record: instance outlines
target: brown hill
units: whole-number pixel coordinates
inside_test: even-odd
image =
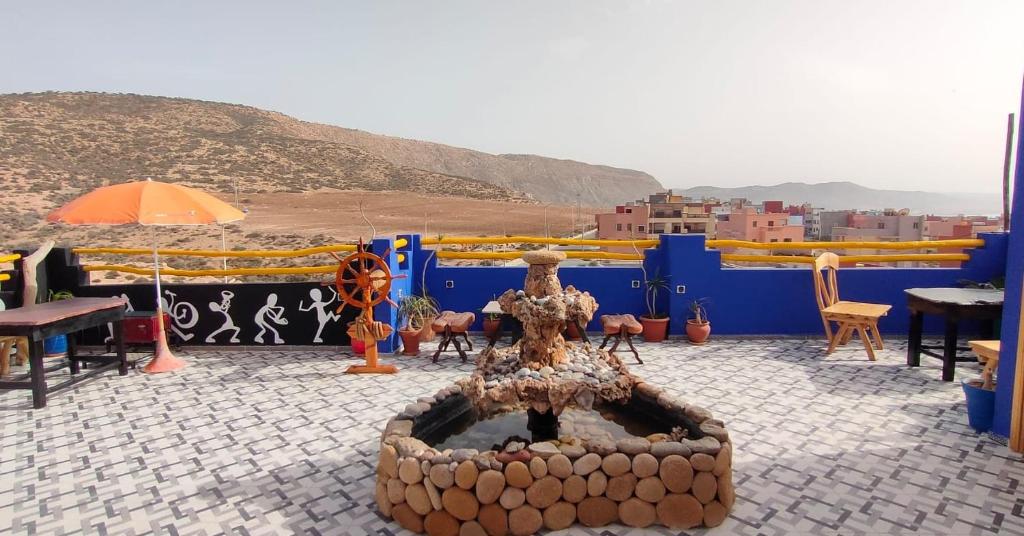
[[[639,171],[525,154],[493,154],[435,143],[374,134],[363,131],[305,122],[287,125],[299,136],[333,141],[356,146],[398,164],[452,175],[470,177],[528,194],[540,201],[568,204],[579,202],[586,206],[607,207],[665,189],[652,175]]]
[[[521,194],[480,181],[401,165],[354,146],[330,140],[305,138],[291,134],[296,120],[286,116],[249,107],[183,99],[120,94],[76,93],[46,93],[38,94],[0,95],[0,163],[22,186],[40,192],[74,193],[100,185],[105,181],[118,182],[146,177],[183,182],[214,190],[232,191],[236,180],[244,192],[254,193],[279,191],[294,192],[313,191],[324,189],[383,191],[394,190],[498,200],[524,199]]]

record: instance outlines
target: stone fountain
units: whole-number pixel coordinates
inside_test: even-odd
[[[599,307],[593,297],[570,286],[563,290],[556,269],[565,255],[556,251],[534,251],[522,256],[529,266],[523,291],[506,291],[497,301],[524,325],[523,338],[510,349],[481,352],[474,373],[430,397],[421,398],[389,421],[382,436],[375,497],[380,511],[410,531],[431,534],[532,534],[543,528],[557,530],[579,523],[594,528],[618,522],[635,528],[657,524],[677,529],[719,525],[725,518],[735,499],[732,477],[732,445],[723,423],[704,408],[687,404],[633,375],[614,354],[565,341],[561,334],[568,320],[576,318],[585,326]]]

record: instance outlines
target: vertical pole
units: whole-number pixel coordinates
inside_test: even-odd
[[[144,368],[144,372],[151,373],[167,372],[185,367],[185,362],[179,359],[170,351],[167,341],[161,299],[162,292],[160,278],[160,271],[156,230],[154,226],[152,232],[154,273],[156,301],[157,328],[154,357]],[[115,334],[115,343],[117,339]]]
[[[222,232],[222,253],[226,251],[226,227],[223,223],[221,226]],[[225,271],[227,270],[227,257],[222,257],[222,266]],[[226,274],[223,279],[225,284],[229,283],[228,282],[228,277]]]
[[[1002,188],[1003,200],[1003,212],[1002,214],[1004,231],[1010,231],[1010,172],[1014,133],[1014,126],[1015,113],[1008,114],[1007,132],[1004,159]]]

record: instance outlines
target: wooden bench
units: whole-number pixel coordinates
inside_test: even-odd
[[[467,362],[468,356],[462,348],[458,337],[461,336],[465,341],[470,351],[472,351],[472,344],[467,334],[469,328],[475,320],[475,313],[460,313],[445,310],[431,323],[431,328],[435,333],[444,334],[432,359],[435,364],[441,353],[447,349],[450,343],[454,344],[463,362]]]
[[[973,340],[968,343],[980,362],[984,365],[983,370],[981,375],[983,380],[982,388],[988,390],[994,390],[994,376],[999,362],[1000,344],[1000,340]]]
[[[634,355],[638,363],[643,364],[635,347],[632,342],[632,336],[643,332],[643,327],[632,314],[623,314],[621,315],[601,315],[600,320],[602,325],[604,336],[604,340],[598,349],[603,349],[607,344],[611,338],[615,337],[616,339],[613,345],[609,350],[610,354],[614,353],[621,342],[625,341]]]

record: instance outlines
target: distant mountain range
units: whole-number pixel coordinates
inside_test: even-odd
[[[834,210],[851,209],[865,209],[906,208],[915,214],[954,215],[998,215],[1002,209],[1000,194],[978,193],[950,193],[873,189],[849,181],[810,184],[801,182],[789,182],[771,186],[751,186],[732,188],[723,188],[711,186],[700,186],[676,191],[693,198],[714,197],[725,200],[732,198],[745,198],[755,202],[770,200],[780,200],[787,204],[800,204],[808,201],[816,207]]]
[[[187,99],[125,94],[50,92],[0,95],[0,176],[9,176],[26,188],[38,188],[42,192],[86,189],[109,181],[118,182],[146,177],[189,183],[230,192],[237,182],[244,192],[301,192],[329,188],[344,190],[411,191],[424,194],[498,200],[526,200],[606,206],[663,188],[652,176],[642,172],[532,155],[496,155],[429,142],[410,140],[303,121],[278,113],[245,106]]]

